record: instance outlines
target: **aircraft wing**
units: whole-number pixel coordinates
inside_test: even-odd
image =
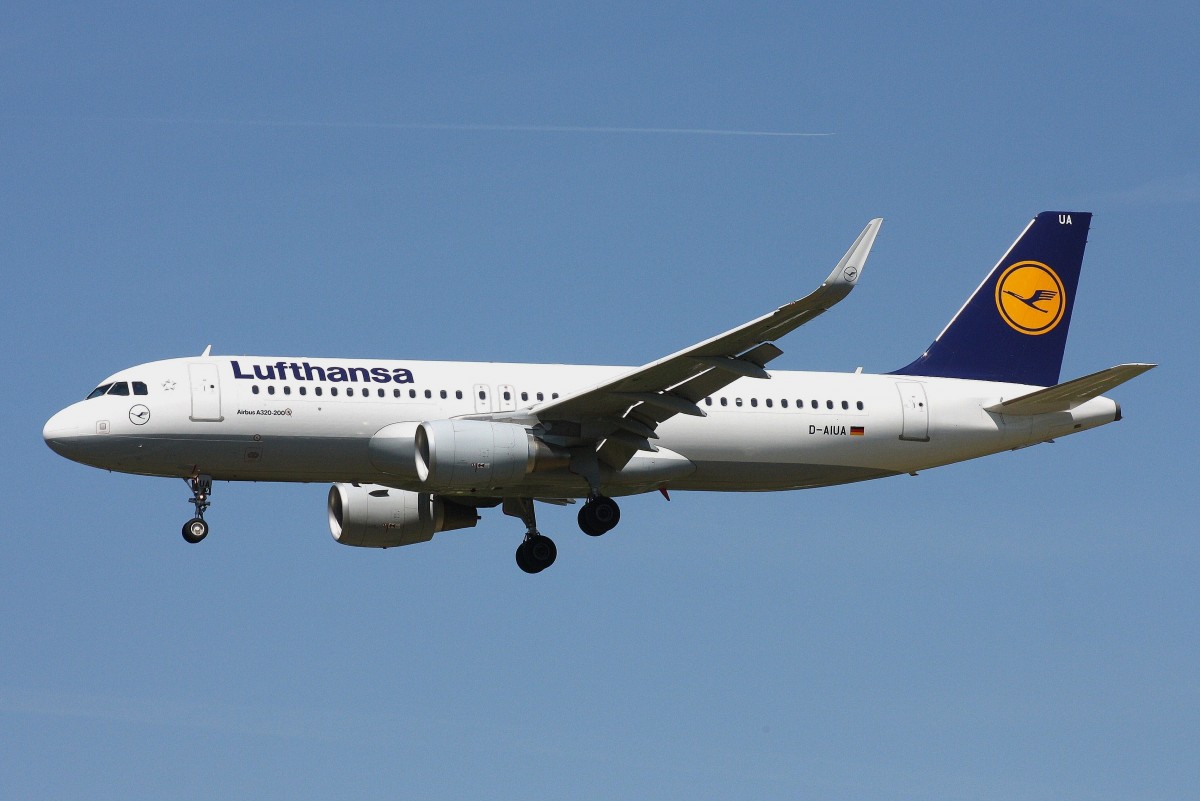
[[[638,450],[656,450],[650,441],[658,424],[678,414],[706,416],[697,402],[742,377],[769,378],[764,366],[783,352],[771,342],[794,330],[844,299],[856,285],[883,220],[879,218],[871,220],[823,283],[813,293],[733,329],[618,376],[606,382],[518,412],[538,418],[548,433],[576,440],[600,442],[599,461],[620,470]]]

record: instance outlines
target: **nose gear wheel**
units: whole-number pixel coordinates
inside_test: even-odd
[[[212,489],[212,477],[205,475],[196,475],[186,480],[192,492],[192,498],[188,500],[195,506],[195,516],[184,524],[181,534],[186,542],[194,544],[204,539],[209,534],[209,526],[203,518],[205,510],[210,506],[210,500]]]

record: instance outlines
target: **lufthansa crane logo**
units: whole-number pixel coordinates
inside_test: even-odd
[[[996,305],[1003,320],[1016,331],[1029,335],[1041,335],[1053,330],[1062,319],[1065,309],[1065,291],[1061,279],[1048,265],[1033,261],[1023,261],[1011,265],[1003,272],[996,284]]]

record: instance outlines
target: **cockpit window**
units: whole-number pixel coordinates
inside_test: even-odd
[[[101,385],[95,389],[88,395],[86,399],[90,399],[105,395],[128,396],[131,394],[129,382],[113,382]],[[132,394],[139,395],[148,395],[147,385],[143,382],[132,382],[133,390]]]

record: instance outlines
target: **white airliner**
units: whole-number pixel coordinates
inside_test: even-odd
[[[1101,394],[1155,366],[1128,363],[1060,384],[1059,375],[1091,214],[1045,211],[1034,219],[925,353],[908,366],[888,374],[767,371],[764,366],[782,353],[774,342],[844,299],[857,283],[882,222],[872,219],[818,290],[753,321],[640,367],[410,361],[202,355],[147,363],[119,371],[45,423],[43,437],[53,451],[83,464],[127,473],[185,478],[192,490],[196,516],[182,527],[188,543],[203,540],[213,481],[333,482],[327,501],[333,538],[346,545],[386,548],[428,541],[438,532],[475,526],[479,509],[499,506],[527,527],[515,559],[526,573],[541,572],[556,559],[554,542],[537,531],[534,501],[561,504],[584,498],[577,520],[585,534],[600,535],[617,525],[621,512],[612,497],[659,490],[760,491],[818,487],[908,473],[1039,443],[1121,419],[1120,406]]]

